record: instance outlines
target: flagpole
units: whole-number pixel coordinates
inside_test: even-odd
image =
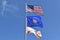
[[[26,40],[26,33],[27,21],[27,14],[26,10],[27,8],[27,3],[25,3],[25,14],[26,12],[25,19],[25,40]]]

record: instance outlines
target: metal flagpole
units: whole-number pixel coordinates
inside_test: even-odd
[[[26,40],[26,33],[27,21],[27,11],[26,13],[27,7],[27,3],[25,3],[25,14],[26,12],[25,19],[25,40]]]

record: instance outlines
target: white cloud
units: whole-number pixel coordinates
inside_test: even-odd
[[[7,2],[8,1],[4,0],[2,3],[3,8],[2,9],[1,14],[3,17],[5,9]]]
[[[6,3],[9,2],[5,0],[3,1],[2,2],[2,8],[1,15],[4,16],[5,14],[3,13],[10,11],[8,12],[14,11],[18,11],[19,9],[19,8],[11,4]]]

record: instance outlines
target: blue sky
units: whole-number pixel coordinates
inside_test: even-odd
[[[27,40],[60,40],[60,31],[59,31],[60,30],[60,0],[0,0],[0,40],[24,40],[24,36],[25,35],[24,32],[25,32],[25,18],[26,16],[25,15],[27,14],[25,13],[25,2],[27,2],[28,4],[37,4],[43,8],[43,11],[44,11],[44,16],[41,16],[42,17],[42,21],[43,21],[44,27],[43,28],[34,28],[41,31],[42,32],[43,38],[40,39],[36,38],[36,36],[34,36],[33,34],[30,34],[26,36],[26,38]],[[36,15],[36,14],[31,13],[27,15]],[[3,3],[6,2],[6,4]],[[4,5],[3,4],[4,4]],[[5,5],[5,6],[4,6]],[[2,15],[3,14],[3,15]]]
[[[25,10],[23,9],[25,9],[24,5],[25,5],[23,0],[0,0],[0,40],[24,40],[24,32],[25,28],[24,30],[25,26],[24,23],[25,25],[24,21],[25,22],[24,18],[25,20],[24,16],[25,18]],[[5,4],[4,5],[4,3],[5,3]],[[3,14],[3,15],[2,16],[2,14]]]

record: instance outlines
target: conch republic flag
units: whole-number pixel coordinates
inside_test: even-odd
[[[26,4],[26,12],[31,12],[37,14],[43,15],[43,11],[41,7],[42,6],[34,5]]]
[[[27,16],[27,26],[32,27],[41,27],[42,29],[43,25],[43,24],[40,16]]]
[[[35,29],[31,28],[33,27],[28,27],[27,25],[26,30],[26,34],[28,34],[32,33],[38,38],[42,38],[42,36],[41,31],[39,31]]]

